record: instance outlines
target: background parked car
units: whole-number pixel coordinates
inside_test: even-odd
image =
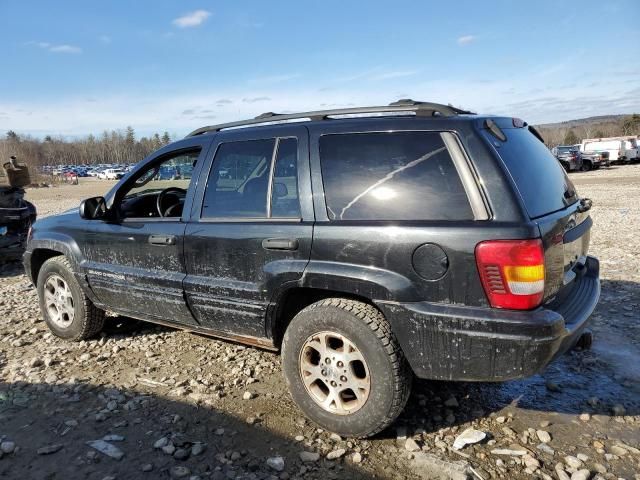
[[[578,149],[573,145],[560,145],[551,149],[551,152],[556,158],[567,172],[582,170],[583,166],[582,158]]]
[[[580,151],[581,159],[582,157],[583,165],[587,163],[587,169],[596,168],[596,170],[599,166],[610,167],[609,154],[607,151],[594,151],[584,152]],[[577,144],[573,146],[579,150],[580,150],[581,144]]]

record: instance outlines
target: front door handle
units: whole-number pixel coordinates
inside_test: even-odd
[[[269,250],[297,250],[299,245],[298,239],[294,238],[267,238],[262,241],[262,248]]]
[[[152,245],[160,245],[164,246],[171,245],[176,245],[176,237],[172,235],[150,235],[148,238],[148,243]]]

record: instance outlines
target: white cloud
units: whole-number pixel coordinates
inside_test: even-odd
[[[249,83],[256,83],[260,84],[269,83],[279,83],[288,81],[300,78],[302,75],[298,73],[293,73],[291,74],[284,74],[260,77],[249,80]]]
[[[467,45],[473,42],[477,39],[477,37],[473,35],[466,35],[459,37],[457,40],[458,45],[462,46]]]
[[[211,12],[204,10],[200,9],[186,14],[173,20],[174,25],[180,28],[186,28],[195,27],[201,25],[211,14]]]
[[[419,72],[412,69],[412,71],[391,71],[378,74],[371,77],[372,80],[386,80],[407,77],[415,75]]]
[[[50,46],[49,51],[56,53],[66,53],[77,54],[82,53],[82,49],[80,47],[69,45],[63,44],[65,45],[60,45]]]
[[[48,51],[53,53],[57,53],[78,54],[82,53],[82,48],[76,46],[65,44],[55,45],[48,42],[33,42],[27,42],[26,46],[27,45],[32,45]]]

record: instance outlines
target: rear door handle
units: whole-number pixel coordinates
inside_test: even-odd
[[[298,239],[292,238],[267,238],[262,241],[262,248],[269,250],[297,250],[299,245]]]
[[[169,245],[176,245],[176,237],[172,235],[150,235],[148,238],[148,243],[152,245],[160,245],[164,246]]]

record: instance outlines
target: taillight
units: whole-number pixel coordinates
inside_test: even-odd
[[[477,266],[485,292],[492,307],[499,308],[526,310],[535,308],[541,304],[543,298],[545,274],[544,261],[544,251],[540,238],[530,240],[498,240],[481,242],[476,246],[475,253]]]

